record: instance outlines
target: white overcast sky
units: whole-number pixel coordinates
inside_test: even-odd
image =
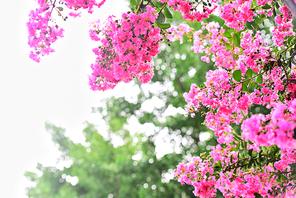
[[[75,141],[81,140],[81,132],[84,127],[83,122],[87,120],[93,123],[98,119],[98,114],[91,114],[91,107],[96,107],[100,105],[101,92],[92,92],[87,84],[87,75],[91,72],[90,65],[94,60],[94,56],[91,50],[94,44],[88,37],[88,23],[99,18],[104,19],[111,14],[117,15],[128,9],[125,0],[109,0],[100,10],[96,9],[92,15],[86,13],[77,19],[71,19],[59,25],[65,28],[64,38],[58,40],[53,46],[57,51],[48,57],[43,57],[40,63],[36,63],[29,58],[30,47],[26,44],[28,34],[26,24],[30,10],[36,7],[37,3],[33,0],[19,0],[9,1],[1,1],[0,13],[0,94],[0,198],[25,198],[24,189],[28,184],[27,180],[23,175],[26,170],[33,171],[38,162],[47,165],[54,165],[59,154],[43,125],[47,121],[66,128],[67,134]]]

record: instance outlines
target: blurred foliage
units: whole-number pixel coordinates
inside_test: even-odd
[[[174,168],[187,156],[196,156],[203,152],[208,152],[209,147],[217,144],[215,138],[211,138],[205,141],[200,141],[200,133],[208,130],[202,123],[204,119],[198,112],[194,118],[179,114],[166,116],[166,111],[170,106],[176,113],[178,107],[184,108],[186,104],[182,93],[189,91],[191,83],[203,84],[206,72],[213,67],[213,64],[208,64],[200,61],[200,54],[194,54],[191,49],[192,43],[189,38],[185,37],[182,46],[179,41],[169,44],[163,43],[161,47],[163,51],[154,58],[155,66],[155,74],[149,86],[138,83],[134,86],[139,88],[140,92],[137,96],[136,102],[130,102],[123,97],[117,98],[113,97],[105,101],[106,106],[93,108],[94,112],[100,113],[107,124],[109,137],[113,134],[119,136],[123,140],[124,144],[115,148],[110,139],[104,138],[93,124],[88,123],[83,132],[86,140],[86,145],[76,144],[64,135],[66,130],[47,123],[45,128],[52,134],[52,139],[62,153],[60,161],[72,160],[72,166],[61,170],[54,167],[45,167],[40,164],[37,165],[37,173],[29,172],[25,174],[31,181],[35,182],[36,186],[28,188],[28,196],[36,198],[67,198],[71,197],[88,198],[112,198],[139,198],[159,197],[164,198],[179,198],[194,197],[192,187],[182,185],[174,179],[166,178],[168,174],[172,175]],[[162,131],[168,131],[163,141],[170,142],[176,148],[181,148],[159,158],[156,149],[155,140]],[[128,122],[131,117],[135,117],[145,130],[144,122],[153,124],[155,130],[148,135],[140,131],[132,136],[127,128]],[[158,97],[164,103],[160,108],[152,105],[149,113],[143,109],[143,103],[150,100],[155,101]],[[67,177],[77,177],[79,182],[75,185],[67,182]],[[176,25],[183,21],[178,13],[173,13]],[[196,30],[201,27],[200,23],[190,24]],[[147,90],[148,86],[160,88],[161,91],[151,89]],[[133,156],[141,154],[140,160],[134,160]],[[136,136],[140,141],[133,141]]]

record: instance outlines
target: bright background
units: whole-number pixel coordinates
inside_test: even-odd
[[[42,58],[40,63],[36,63],[29,58],[30,47],[26,44],[28,34],[26,24],[30,10],[36,8],[37,4],[34,0],[16,0],[14,1],[1,1],[0,10],[0,128],[0,198],[25,198],[25,187],[32,184],[23,176],[25,171],[34,171],[38,162],[46,166],[55,165],[59,152],[52,142],[50,135],[45,131],[44,123],[47,121],[61,127],[66,128],[66,135],[76,142],[83,141],[82,132],[85,120],[95,124],[99,118],[98,114],[91,113],[91,107],[98,107],[102,97],[110,96],[112,92],[104,93],[98,92],[94,93],[89,88],[87,75],[91,73],[90,65],[95,59],[91,49],[97,45],[88,38],[89,23],[99,18],[103,20],[110,14],[119,15],[123,11],[128,10],[125,0],[108,0],[106,4],[92,14],[84,13],[81,18],[74,19],[70,18],[67,22],[62,22],[58,24],[65,29],[64,38],[58,40],[53,46],[56,52]],[[115,92],[127,93],[127,88],[121,86]]]

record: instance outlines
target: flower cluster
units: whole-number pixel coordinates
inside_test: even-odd
[[[93,12],[93,7],[95,6],[99,8],[107,1],[105,0],[103,0],[99,3],[95,1],[97,0],[63,0],[66,4],[68,8],[72,9],[77,10],[81,8],[86,9],[88,9],[88,12],[91,13]],[[71,14],[74,15],[76,14]]]
[[[29,30],[28,42],[29,46],[33,49],[30,54],[30,58],[37,62],[40,62],[40,56],[41,56],[47,55],[55,50],[51,48],[51,44],[55,42],[58,38],[59,37],[63,37],[63,32],[64,30],[57,25],[55,23],[51,17],[51,11],[49,10],[51,5],[49,4],[44,0],[39,0],[38,3],[40,7],[39,8],[35,10],[31,10],[29,16],[29,22],[27,22],[28,32]]]
[[[52,4],[52,1],[42,0],[37,0],[39,8],[30,11],[29,18],[29,22],[27,22],[28,32],[29,30],[28,42],[29,46],[33,49],[30,54],[30,58],[37,62],[40,62],[40,56],[49,55],[49,53],[56,51],[50,46],[59,38],[63,37],[63,33],[64,29],[57,25],[55,21],[51,16],[53,11],[55,11],[65,20],[69,17],[65,16],[62,16],[61,11],[63,8],[56,5],[57,3],[55,0]],[[87,9],[90,14],[94,6],[100,7],[104,4],[106,0],[102,0],[99,4],[94,0],[64,0],[59,2],[62,4],[66,4],[68,8],[73,9],[76,11],[80,8]],[[75,18],[80,16],[81,13],[74,12],[70,12],[69,15]]]
[[[235,28],[238,31],[244,30],[246,22],[248,21],[250,22],[254,20],[253,17],[255,14],[251,9],[252,0],[248,0],[246,1],[235,1],[228,3],[223,7],[224,6],[220,6],[220,17],[225,20],[227,26],[231,28]]]
[[[259,146],[267,146],[276,145],[282,148],[286,148],[295,149],[296,147],[296,141],[293,136],[294,132],[294,128],[296,131],[296,101],[295,99],[288,104],[290,105],[286,105],[280,102],[273,105],[275,106],[270,115],[265,116],[262,114],[257,114],[253,115],[249,118],[243,121],[242,128],[242,134],[245,138],[247,140],[254,142]]]
[[[170,40],[168,41],[174,42],[178,40],[179,40],[181,45],[183,42],[183,35],[185,35],[192,31],[194,29],[189,26],[190,25],[185,24],[181,24],[178,26],[172,26],[171,28],[167,29],[168,34],[167,37]]]
[[[122,81],[127,82],[131,81],[135,77],[139,79],[140,82],[145,83],[149,82],[153,76],[153,62],[152,57],[159,53],[159,45],[162,39],[160,33],[160,29],[153,25],[158,15],[155,8],[147,5],[146,11],[140,14],[128,13],[122,14],[122,18],[119,20],[114,20],[113,16],[109,17],[103,26],[97,22],[93,23],[90,32],[90,36],[92,40],[101,42],[101,46],[92,50],[97,55],[96,62],[91,67],[93,71],[89,78],[89,83],[92,90],[105,90],[114,88],[118,82]]]
[[[275,17],[275,20],[279,25],[280,26],[276,26],[272,31],[274,35],[273,38],[273,42],[280,47],[284,45],[283,42],[287,39],[284,37],[288,36],[293,35],[292,29],[292,25],[291,20],[292,20],[292,16],[288,8],[284,5],[279,8],[280,12],[284,14],[280,15],[279,15]]]
[[[194,1],[190,2],[189,0],[159,0],[163,3],[167,3],[169,6],[173,7],[174,10],[182,13],[184,19],[187,19],[193,22],[195,20],[198,22],[202,21],[202,19],[205,19],[209,17],[209,15],[213,13],[216,9],[218,7],[217,2],[216,0],[212,0],[211,2],[207,1],[208,2],[204,2],[201,0],[197,1],[199,2]],[[199,5],[202,6],[203,11],[198,11]]]
[[[181,183],[186,183],[195,187],[194,194],[201,197],[215,197],[216,188],[220,190],[225,197],[255,197],[256,192],[264,197],[295,197],[295,183],[288,178],[293,178],[296,172],[289,167],[296,162],[296,113],[296,94],[295,67],[291,62],[290,54],[284,55],[287,49],[280,51],[284,41],[291,37],[292,33],[291,14],[285,5],[278,8],[282,15],[275,16],[275,20],[279,25],[270,30],[273,34],[272,39],[276,45],[276,50],[264,42],[261,32],[256,30],[260,25],[253,27],[255,31],[248,30],[242,31],[246,28],[246,23],[254,21],[254,18],[260,16],[261,23],[266,16],[272,16],[271,1],[257,1],[257,7],[253,7],[254,1],[231,1],[219,6],[220,17],[226,21],[222,28],[217,22],[203,23],[200,30],[193,32],[193,43],[192,50],[196,53],[205,53],[200,59],[205,62],[214,62],[217,69],[209,71],[206,75],[206,82],[201,86],[192,83],[189,93],[183,93],[187,103],[186,110],[192,116],[200,110],[205,116],[204,124],[218,136],[218,146],[213,147],[209,157],[197,160],[193,158],[186,164],[181,163],[176,170],[176,176]],[[254,104],[260,110],[264,105],[268,115],[254,114]],[[171,40],[188,33],[172,31]],[[235,125],[241,126],[241,135],[240,139],[233,127]],[[213,171],[201,174],[205,167],[214,167]],[[274,55],[277,51],[281,55]]]
[[[185,183],[194,187],[193,193],[199,197],[216,197],[216,192],[218,188],[225,197],[240,197],[255,198],[255,193],[257,193],[264,197],[294,197],[295,190],[292,186],[295,184],[289,180],[295,172],[291,170],[290,165],[294,163],[296,159],[295,150],[289,149],[282,149],[282,154],[281,159],[275,156],[275,163],[261,164],[261,167],[253,168],[250,163],[260,163],[263,157],[268,159],[268,162],[274,161],[268,153],[277,149],[276,147],[269,147],[269,149],[264,152],[258,148],[242,158],[240,157],[246,148],[237,147],[238,143],[244,144],[240,141],[229,145],[211,147],[212,150],[209,157],[202,156],[202,158],[198,157],[194,157],[189,160],[188,163],[180,163],[175,171],[175,176],[181,184]],[[282,190],[282,186],[285,182],[286,189],[284,193]],[[287,178],[287,180],[281,180],[278,178]],[[259,152],[261,156],[257,157]],[[281,173],[281,171],[286,171],[285,173]]]

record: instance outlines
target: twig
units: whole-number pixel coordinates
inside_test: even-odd
[[[51,14],[49,15],[51,15],[53,10],[55,6],[56,0],[54,0],[54,3],[52,5]]]
[[[142,4],[143,4],[143,0],[141,0],[141,1],[137,9],[136,13],[137,15],[139,11]]]
[[[166,7],[167,3],[168,2],[164,3],[164,5],[163,5],[158,13],[159,13]]]

